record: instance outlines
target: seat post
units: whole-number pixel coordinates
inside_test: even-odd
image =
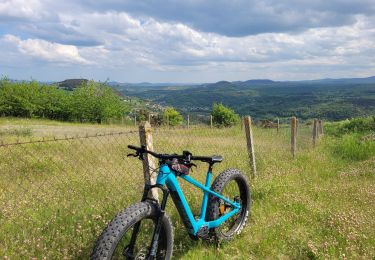
[[[215,164],[211,162],[209,163],[208,172],[211,173],[212,173],[213,168],[213,164]]]

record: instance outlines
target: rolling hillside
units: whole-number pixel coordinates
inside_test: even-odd
[[[145,85],[139,84],[110,84],[115,88],[129,96],[136,96],[143,99],[147,99],[160,104],[173,106],[185,113],[209,114],[213,102],[220,102],[231,107],[240,114],[251,114],[254,118],[259,119],[278,117],[282,118],[295,115],[302,119],[317,117],[332,120],[337,120],[354,117],[371,115],[375,114],[375,77],[367,78],[341,79],[328,79],[305,81],[293,81],[285,82],[266,80],[255,80],[228,82],[224,81],[210,84],[180,85],[167,84],[163,86],[162,84],[153,85],[149,83]]]

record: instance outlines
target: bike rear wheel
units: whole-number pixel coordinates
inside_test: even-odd
[[[217,176],[211,186],[211,190],[216,192],[231,200],[239,202],[241,206],[241,208],[239,212],[230,218],[217,228],[210,229],[211,236],[220,241],[232,239],[235,235],[240,233],[246,225],[250,209],[250,190],[247,179],[243,173],[236,169],[227,169]],[[214,220],[234,209],[232,207],[222,200],[214,195],[210,195],[206,216],[207,221]]]
[[[158,205],[157,203],[145,201],[147,202],[140,202],[130,206],[118,214],[108,225],[97,240],[90,258],[91,259],[145,259],[149,252],[153,233],[157,221]],[[164,215],[158,242],[158,246],[156,259],[170,259],[172,255],[173,245],[173,227],[170,219],[165,213]],[[139,227],[135,243],[134,244],[134,250],[130,250],[130,243],[133,231],[138,225]]]

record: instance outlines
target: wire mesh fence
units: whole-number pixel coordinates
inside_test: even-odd
[[[138,143],[138,132],[127,131],[109,133],[19,142],[7,144],[3,144],[0,150],[1,194],[1,209],[0,246],[2,254],[28,258],[34,256],[51,258],[78,257],[81,251],[92,243],[92,237],[102,230],[104,224],[118,211],[140,196],[143,182],[141,170],[138,164],[126,157],[128,144]]]
[[[107,223],[118,211],[141,199],[143,183],[142,165],[140,161],[125,156],[129,151],[126,145],[139,143],[138,129],[121,127],[105,128],[57,128],[33,127],[31,135],[17,135],[13,130],[1,136],[0,151],[0,255],[9,258],[68,259],[87,258],[95,240]],[[211,155],[218,154],[224,156],[224,161],[214,166],[214,176],[226,168],[238,168],[250,178],[250,171],[244,130],[239,126],[229,128],[212,128],[208,127],[176,128],[167,127],[155,128],[153,134],[155,151],[165,153],[180,153],[186,149],[196,155]],[[271,162],[287,157],[290,152],[290,130],[282,127],[278,133],[275,129],[254,128],[254,135],[258,168],[263,175],[279,170]],[[190,245],[176,211],[169,201],[168,210],[172,217],[176,231],[176,257]],[[181,184],[194,213],[198,215],[203,194],[198,190],[182,182]],[[297,148],[310,149],[310,128],[305,126],[298,129]],[[208,166],[203,163],[197,163],[198,167],[191,172],[191,176],[203,183]]]

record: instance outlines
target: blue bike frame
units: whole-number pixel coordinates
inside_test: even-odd
[[[210,186],[212,175],[211,169],[208,170],[206,178],[205,185],[203,185],[192,178],[188,175],[180,174],[182,175],[176,175],[167,164],[161,164],[158,174],[156,185],[160,185],[162,186],[166,185],[177,208],[182,219],[190,234],[197,235],[197,233],[202,227],[213,228],[220,226],[224,222],[238,212],[241,208],[240,203],[230,200],[215,192],[210,189]],[[186,181],[201,189],[204,193],[201,207],[200,218],[196,220],[187,202],[176,177],[180,177]],[[218,219],[210,221],[206,221],[206,211],[208,204],[208,199],[210,194],[221,199],[233,207],[231,211],[219,217]]]

